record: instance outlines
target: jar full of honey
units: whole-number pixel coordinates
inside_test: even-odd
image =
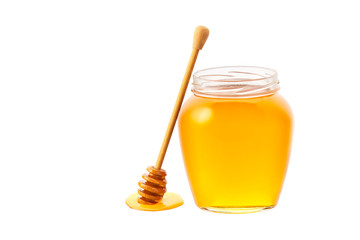
[[[183,105],[179,117],[179,133],[185,168],[195,202],[199,208],[215,212],[234,213],[256,212],[265,209],[273,208],[277,204],[284,180],[290,155],[293,119],[290,107],[284,98],[278,93],[279,85],[276,71],[263,67],[241,66],[207,68],[193,74],[192,96]]]

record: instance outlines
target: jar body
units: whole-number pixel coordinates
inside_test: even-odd
[[[218,212],[239,213],[254,212],[274,207],[277,203],[285,176],[290,152],[292,129],[292,114],[289,106],[283,97],[276,93],[271,95],[252,98],[215,98],[192,96],[186,101],[182,107],[179,118],[179,134],[185,167],[194,199],[197,206],[203,209]]]

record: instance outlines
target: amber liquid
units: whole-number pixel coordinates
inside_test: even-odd
[[[185,166],[196,205],[203,209],[218,212],[238,213],[253,212],[274,207],[277,203],[285,176],[289,158],[292,126],[292,117],[290,108],[284,99],[278,94],[269,96],[245,99],[221,99],[193,96],[183,105],[179,119],[179,132]]]
[[[179,195],[175,193],[167,192],[161,201],[155,204],[140,204],[137,200],[139,195],[136,193],[131,194],[126,200],[126,204],[131,208],[136,210],[147,211],[160,211],[172,209],[176,208],[180,206],[184,203],[183,199]]]

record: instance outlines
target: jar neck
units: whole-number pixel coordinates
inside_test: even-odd
[[[213,98],[252,98],[270,95],[276,93],[280,88],[276,70],[261,67],[249,66],[228,66],[226,67],[218,67],[205,69],[194,73],[192,91],[195,95]]]

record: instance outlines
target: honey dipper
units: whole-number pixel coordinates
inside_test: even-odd
[[[167,129],[155,166],[149,166],[147,169],[148,173],[142,175],[143,180],[139,181],[139,187],[138,194],[137,203],[141,205],[145,204],[149,205],[153,205],[159,203],[163,198],[166,191],[166,171],[161,168],[169,143],[185,94],[197,57],[199,52],[203,47],[208,37],[209,33],[209,29],[203,26],[198,26],[195,30],[194,34],[193,47],[190,59],[187,66],[185,73],[170,120]],[[137,208],[132,205],[129,197],[127,201],[128,207]],[[139,210],[150,210],[143,208]],[[163,210],[161,209],[151,209],[154,210]],[[178,206],[182,205],[182,203]]]

